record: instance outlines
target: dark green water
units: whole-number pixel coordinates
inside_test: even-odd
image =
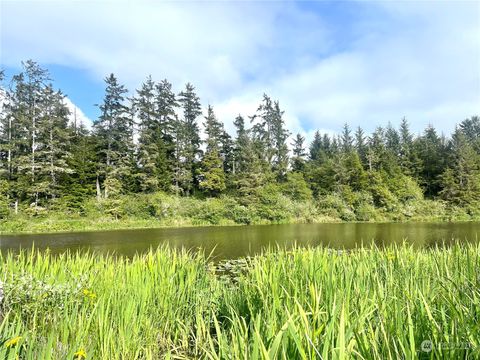
[[[213,252],[215,259],[227,259],[256,254],[269,247],[290,247],[296,244],[300,246],[328,246],[334,248],[351,248],[372,243],[381,246],[405,241],[417,247],[434,246],[435,244],[448,245],[456,241],[465,242],[478,242],[480,233],[480,222],[473,223],[384,223],[380,224],[360,223],[276,225],[250,226],[210,227],[128,230],[26,235],[0,235],[0,251],[16,250],[20,248],[31,248],[33,243],[37,249],[50,248],[52,253],[59,253],[69,250],[90,250],[101,253],[112,253],[130,256],[166,244],[173,248],[204,249],[206,253]]]

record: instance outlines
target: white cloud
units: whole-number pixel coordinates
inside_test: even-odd
[[[406,31],[382,27],[367,32],[343,52],[328,56],[307,67],[292,70],[266,84],[262,83],[256,86],[278,98],[290,117],[286,119],[291,129],[297,131],[314,128],[324,128],[338,131],[346,121],[353,127],[360,125],[370,131],[379,125],[398,124],[404,115],[411,122],[414,131],[419,132],[428,124],[434,124],[440,131],[449,132],[464,118],[480,113],[480,15],[474,11],[467,14],[464,8],[447,5],[435,7],[407,5],[408,11],[396,12],[400,5],[396,3],[393,7],[386,6],[382,13],[391,21],[391,27],[410,24]],[[238,108],[236,101],[228,100]]]
[[[86,69],[99,79],[112,71],[133,90],[150,73],[157,79],[168,78],[178,89],[189,80],[197,87],[203,104],[210,103],[231,132],[234,117],[240,112],[246,117],[254,112],[264,91],[280,101],[290,130],[311,136],[313,129],[337,132],[346,121],[353,127],[361,125],[370,131],[376,126],[399,122],[404,115],[408,118],[415,131],[420,131],[427,123],[432,123],[442,131],[451,132],[455,122],[480,112],[480,2],[404,2],[344,3],[334,11],[343,11],[344,7],[357,6],[358,14],[336,24],[335,13],[317,11],[289,2],[209,2],[43,1],[1,2],[1,59],[3,64],[12,66],[27,58],[32,58],[46,64],[51,63]],[[339,31],[345,36],[338,38]]]
[[[76,105],[67,97],[64,97],[64,102],[67,107],[70,111],[69,120],[71,124],[72,124],[76,123],[78,127],[81,124],[87,128],[87,129],[91,129],[92,125],[93,125],[93,121],[85,115],[83,111]]]

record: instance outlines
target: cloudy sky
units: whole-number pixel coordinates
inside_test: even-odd
[[[0,65],[9,74],[17,72],[21,61],[31,58],[49,69],[56,85],[63,90],[86,117],[93,120],[99,114],[94,104],[101,102],[103,91],[103,77],[112,72],[132,91],[150,74],[157,80],[168,78],[179,92],[186,82],[194,83],[204,105],[211,104],[230,130],[233,118],[239,113],[250,115],[254,112],[264,92],[279,100],[291,132],[304,132],[309,138],[315,129],[337,133],[346,121],[353,127],[360,125],[370,132],[378,125],[397,124],[404,115],[417,133],[430,123],[448,134],[456,123],[471,115],[480,114],[480,1],[382,1],[376,2],[202,1],[163,2],[141,1],[0,0]]]

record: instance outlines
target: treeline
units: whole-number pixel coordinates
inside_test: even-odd
[[[354,215],[339,216],[349,220],[368,220],[375,209],[394,213],[408,204],[425,198],[442,200],[471,214],[478,213],[480,206],[480,118],[475,116],[461,122],[449,139],[430,126],[418,137],[410,131],[407,120],[403,118],[399,130],[390,125],[379,127],[369,136],[360,128],[353,131],[346,124],[338,137],[316,132],[313,142],[308,147],[301,135],[292,136],[287,129],[279,102],[264,94],[256,113],[246,117],[239,115],[234,120],[236,135],[230,137],[210,104],[204,114],[194,87],[189,83],[178,95],[167,80],[156,82],[149,76],[130,99],[128,92],[112,73],[105,80],[105,96],[98,106],[101,114],[90,130],[73,119],[65,102],[65,94],[53,87],[47,71],[31,60],[23,63],[23,71],[9,79],[3,79],[0,137],[0,216],[5,217],[21,208],[34,214],[53,207],[79,212],[86,198],[115,199],[123,194],[163,192],[182,196],[207,197],[232,196],[244,207],[263,201],[268,207],[268,200],[280,194],[296,201],[314,201],[318,209],[345,206]],[[203,122],[205,139],[200,136],[199,122]]]

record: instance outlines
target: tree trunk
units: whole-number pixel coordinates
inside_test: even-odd
[[[74,135],[77,135],[77,121],[76,106],[74,108]]]
[[[99,178],[97,174],[96,181],[96,187],[97,201],[99,201],[101,197],[101,190],[99,180]]]
[[[51,128],[50,133],[50,170],[52,185],[52,190],[51,188],[52,194],[52,198],[55,198],[55,194],[54,190],[56,186],[56,180],[54,166],[54,158],[53,139],[53,131]]]
[[[35,182],[35,148],[36,144],[35,141],[36,137],[36,133],[35,126],[36,126],[35,122],[35,118],[33,116],[32,123],[32,136],[31,155],[31,162],[32,182],[32,186]]]
[[[33,99],[32,120],[32,135],[31,156],[31,161],[32,181],[32,185],[36,184],[35,183],[35,156],[36,136],[36,116],[35,111],[36,103],[35,96]]]
[[[10,181],[12,178],[12,169],[11,158],[12,140],[11,142],[12,136],[12,119],[9,115],[8,142],[8,156],[7,154],[8,161],[7,159],[8,165],[8,177]]]

